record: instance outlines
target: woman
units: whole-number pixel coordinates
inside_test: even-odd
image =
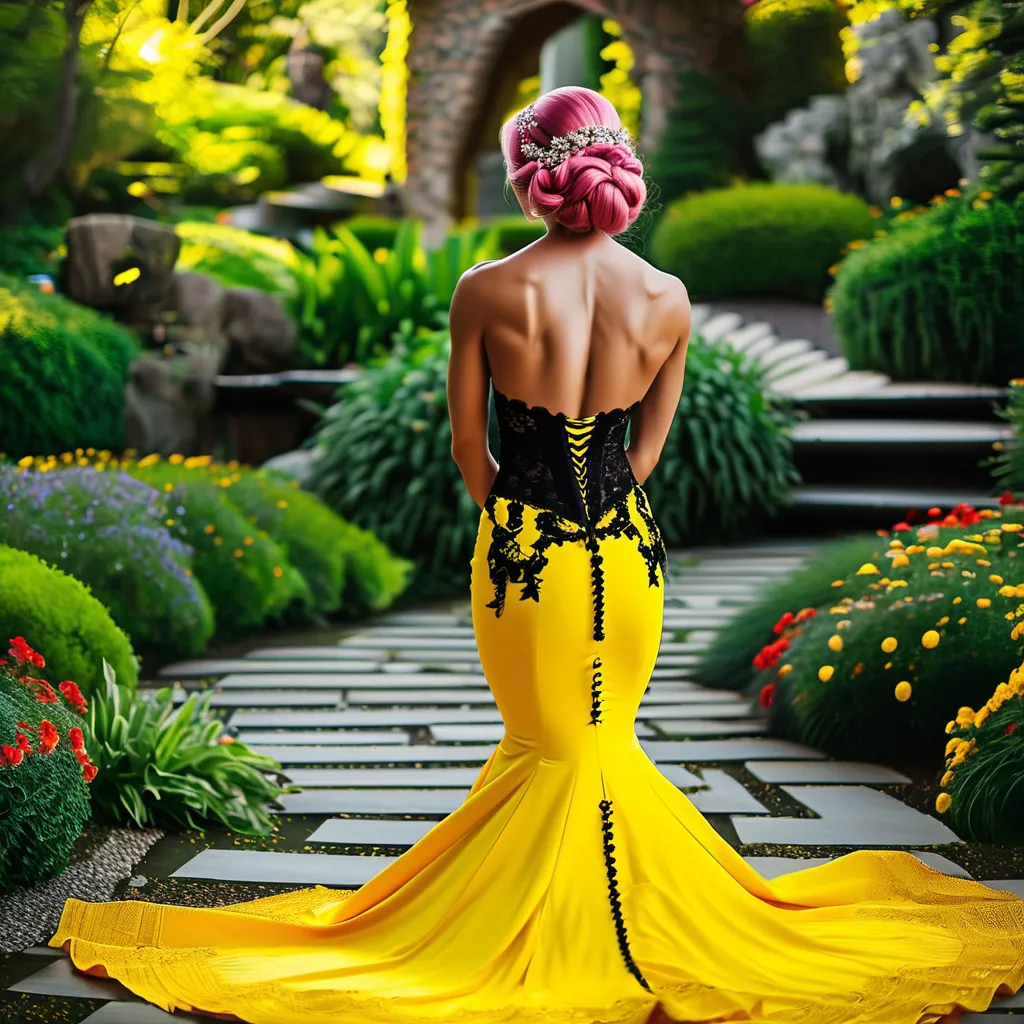
[[[646,757],[634,735],[634,717],[655,661],[662,628],[665,552],[641,485],[657,461],[681,393],[690,318],[685,289],[612,241],[637,216],[645,198],[641,169],[613,107],[588,89],[562,89],[546,95],[504,127],[502,141],[512,184],[525,210],[548,224],[547,236],[515,255],[466,274],[453,301],[449,395],[455,456],[482,515],[472,565],[472,616],[484,669],[507,729],[464,803],[409,851],[354,894],[315,888],[218,909],[69,902],[52,945],[68,948],[77,967],[114,977],[154,1003],[267,1024],[500,1024],[643,1024],[648,1020],[777,1022],[781,1024],[925,1024],[959,1008],[986,1009],[996,991],[1015,991],[1024,980],[1024,901],[973,882],[940,875],[906,852],[862,852],[769,882],[747,865]],[[487,449],[488,386],[492,385],[501,433],[500,467]]]

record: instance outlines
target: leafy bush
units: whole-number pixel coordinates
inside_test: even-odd
[[[202,458],[183,460],[178,456],[166,461],[149,455],[138,462],[122,464],[126,472],[165,493],[171,509],[185,509],[170,526],[170,532],[193,549],[193,571],[214,606],[217,628],[223,634],[231,634],[290,616],[305,617],[312,607],[313,597],[305,580],[289,560],[286,550],[265,531],[253,525],[231,501],[226,491],[238,469],[220,466],[217,474],[194,472],[209,465],[210,460]]]
[[[62,245],[65,233],[63,229],[33,224],[0,230],[0,272],[17,278],[34,274],[51,273],[55,272],[55,255]]]
[[[802,566],[786,578],[775,583],[756,604],[749,605],[720,632],[704,652],[694,672],[694,680],[703,685],[740,691],[747,691],[757,678],[753,660],[772,634],[773,627],[786,612],[806,607],[819,608],[835,594],[832,586],[839,568],[862,564],[875,558],[885,549],[885,542],[874,534],[839,539],[825,545]]]
[[[495,247],[501,255],[506,256],[518,251],[544,236],[546,229],[542,221],[530,221],[520,215],[508,215],[489,220],[487,226],[494,234]]]
[[[847,81],[840,33],[848,23],[841,6],[833,0],[759,0],[745,14],[745,35],[755,80],[753,115],[755,131],[780,119],[791,109],[804,105],[812,96],[842,92],[846,89]]]
[[[0,822],[0,892],[35,886],[59,874],[66,867],[74,845],[90,812],[87,784],[96,771],[86,751],[79,708],[84,711],[84,702],[74,682],[62,681],[59,690],[35,677],[46,661],[19,636],[12,640],[6,661],[0,665]]]
[[[754,296],[785,297],[814,302],[822,300],[829,282],[829,269],[849,242],[870,236],[874,225],[868,205],[862,199],[815,184],[750,184],[693,195],[671,204],[654,229],[652,237],[652,259],[662,269],[683,279],[693,296],[703,299]]]
[[[115,667],[126,686],[133,687],[138,679],[138,667],[128,638],[115,624],[106,610],[84,584],[28,553],[0,545],[0,635],[25,636],[46,652],[48,676],[51,680],[75,679],[88,696],[103,684],[102,659],[106,659]]]
[[[658,187],[658,198],[664,202],[675,200],[691,192],[726,187],[737,162],[735,147],[739,114],[721,86],[709,75],[688,69],[679,75],[676,83],[675,102],[668,112],[666,124],[647,170]]]
[[[1016,378],[1010,381],[1007,393],[1007,404],[1005,408],[997,410],[1000,416],[1007,421],[1012,429],[1012,437],[1004,443],[1001,450],[987,462],[998,485],[1010,496],[1017,494],[1024,495],[1024,432],[1024,378]]]
[[[980,199],[947,203],[895,226],[890,233],[851,253],[841,264],[832,293],[833,319],[844,353],[854,368],[879,370],[897,379],[917,379],[1001,382],[1024,373],[1024,358],[1019,341],[1024,308],[1024,248],[1019,241],[1024,228],[1024,196],[1013,203]]]
[[[394,218],[377,215],[358,215],[348,219],[343,222],[344,227],[354,235],[371,254],[380,248],[391,249],[395,247],[396,236],[403,221]]]
[[[358,380],[343,387],[339,402],[327,410],[313,442],[319,455],[315,470],[316,491],[339,515],[372,532],[397,554],[415,560],[422,575],[416,582],[419,592],[444,591],[465,585],[479,513],[451,456],[451,433],[446,404],[446,377],[449,342],[447,331],[408,336],[400,341],[390,359],[363,372]]]
[[[1019,659],[1019,646],[1004,620],[1016,604],[1003,580],[1016,576],[1021,524],[1006,514],[956,509],[952,519],[968,525],[924,528],[915,539],[909,531],[893,535],[889,548],[859,568],[837,565],[834,604],[820,606],[812,619],[784,627],[780,641],[766,651],[764,680],[771,688],[771,724],[774,730],[840,757],[883,758],[896,749],[906,756],[925,755],[953,706],[982,700]],[[901,536],[918,542],[903,545]]]
[[[209,708],[212,693],[193,693],[176,709],[171,688],[136,693],[119,686],[108,664],[104,688],[93,697],[85,723],[88,746],[99,770],[92,792],[96,815],[112,823],[162,827],[200,827],[216,823],[243,834],[264,835],[273,830],[273,820],[267,805],[276,800],[283,790],[264,773],[280,771],[279,763],[256,753],[224,732],[223,724]]]
[[[687,355],[686,379],[681,400],[660,461],[644,485],[667,543],[684,544],[699,538],[707,540],[748,529],[776,512],[799,479],[792,458],[792,447],[787,430],[793,417],[788,403],[769,397],[759,369],[740,354],[694,336]]]
[[[35,287],[0,274],[0,351],[4,352],[3,373],[0,377],[0,438],[7,455],[61,451],[71,447],[117,448],[123,441],[124,389],[131,363],[139,351],[138,343],[127,331],[103,315],[60,296],[41,294]]]
[[[946,770],[940,782],[943,792],[937,797],[936,808],[940,813],[949,813],[951,824],[957,834],[967,839],[989,842],[1020,843],[1024,838],[1024,666],[1017,666],[1009,675],[1008,681],[999,683],[988,701],[977,709],[964,705],[947,725]],[[1015,586],[1015,598],[1024,597],[1024,587]],[[1021,631],[1019,624],[1013,630],[1019,635]]]
[[[190,549],[168,532],[168,517],[184,513],[180,505],[169,510],[160,492],[114,469],[104,471],[75,465],[58,472],[58,467],[74,460],[68,452],[61,461],[54,457],[37,460],[37,471],[0,465],[0,497],[6,512],[0,520],[0,542],[36,555],[64,569],[86,584],[140,651],[166,658],[200,654],[213,632],[213,612],[202,586],[192,577]]]

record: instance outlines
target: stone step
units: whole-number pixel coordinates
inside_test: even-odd
[[[838,357],[814,363],[806,368],[787,375],[772,384],[772,389],[778,393],[791,396],[798,394],[806,388],[816,386],[831,381],[840,379],[849,371],[849,363],[844,357]]]
[[[970,448],[985,451],[995,442],[1004,441],[1012,436],[1011,430],[996,423],[962,421],[952,422],[934,420],[854,419],[819,419],[796,423],[792,432],[794,444],[801,447],[824,446],[843,448],[880,445],[919,448],[923,446],[940,446],[944,448]]]
[[[717,341],[724,338],[728,334],[740,328],[743,323],[743,317],[735,313],[724,312],[712,316],[702,324],[699,334],[707,341]]]
[[[779,380],[789,375],[818,363],[827,361],[830,356],[823,350],[813,348],[803,352],[795,354],[772,365],[765,374],[765,380],[773,389]]]

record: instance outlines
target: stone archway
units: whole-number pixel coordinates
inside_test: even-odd
[[[678,73],[688,68],[712,70],[732,47],[742,24],[743,0],[409,0],[413,27],[408,58],[410,72],[407,115],[407,200],[411,211],[439,229],[465,214],[464,169],[481,135],[497,128],[489,121],[509,81],[528,76],[546,39],[582,12],[617,19],[635,56],[635,73],[644,97],[644,125],[639,147],[649,154],[665,122]]]

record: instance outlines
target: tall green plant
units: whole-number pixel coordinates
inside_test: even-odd
[[[994,478],[1000,488],[1015,495],[1024,495],[1024,377],[1011,380],[1008,390],[1006,407],[998,410],[1001,417],[1008,422],[1012,430],[1012,436],[1008,441],[1003,443],[1002,450],[988,461]]]

